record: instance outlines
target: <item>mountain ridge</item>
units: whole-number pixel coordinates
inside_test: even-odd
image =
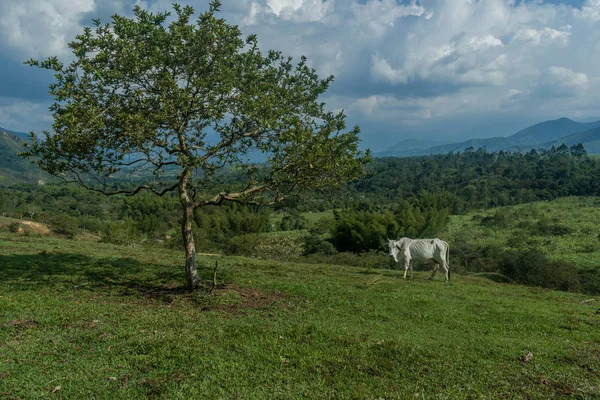
[[[374,154],[378,157],[393,156],[400,157],[441,154],[456,152],[462,152],[468,148],[484,148],[489,151],[528,151],[532,149],[548,148],[562,144],[573,145],[581,142],[590,154],[600,154],[600,120],[591,122],[577,122],[567,118],[563,117],[558,119],[545,121],[527,127],[509,136],[500,136],[489,138],[473,138],[468,140],[430,147],[426,149],[414,150],[402,150],[400,144],[412,139],[407,139],[394,145],[387,149]]]

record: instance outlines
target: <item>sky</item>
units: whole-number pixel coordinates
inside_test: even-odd
[[[256,33],[262,50],[274,49],[298,59],[303,54],[322,77],[334,74],[335,80],[322,99],[330,110],[345,110],[348,124],[361,126],[362,147],[380,151],[410,137],[445,142],[477,137],[507,136],[529,125],[546,120],[567,117],[581,122],[600,119],[600,0],[303,0],[223,0],[221,16],[229,23],[239,25],[244,35]],[[67,62],[72,59],[66,44],[96,17],[107,23],[114,14],[131,16],[135,4],[154,12],[172,10],[170,0],[1,0],[0,8],[0,127],[23,132],[51,129],[52,119],[48,109],[52,99],[47,95],[52,73],[22,65],[29,58],[42,59],[54,55]],[[198,13],[207,10],[208,0],[179,0],[180,4],[190,4]]]

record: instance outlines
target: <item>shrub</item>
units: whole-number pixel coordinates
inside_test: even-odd
[[[254,256],[262,259],[281,260],[288,260],[297,258],[303,253],[303,241],[301,237],[278,234],[263,236],[259,237],[258,243],[254,250]]]
[[[593,269],[580,270],[580,278],[581,292],[591,295],[596,295],[600,294],[600,265]]]
[[[569,226],[561,224],[545,219],[540,221],[530,230],[534,234],[544,236],[561,236],[573,233],[574,229]]]
[[[358,254],[347,252],[341,252],[330,255],[326,255],[322,253],[318,253],[307,255],[300,260],[316,264],[325,264],[340,265],[367,268],[391,268],[391,263],[387,256],[378,251],[372,250],[370,251]]]
[[[79,223],[78,219],[65,214],[58,214],[50,217],[50,227],[53,232],[57,234],[64,235],[72,239],[78,234],[79,230]]]
[[[102,232],[101,241],[104,242],[122,245],[131,246],[137,243],[141,243],[144,239],[140,232],[138,231],[137,226],[131,219],[127,218],[120,221],[107,221]]]
[[[533,286],[538,286],[566,291],[578,291],[580,287],[579,272],[576,266],[570,263],[563,261],[553,261],[540,251],[535,249],[530,249],[522,252],[506,252],[503,257],[501,263],[501,270],[504,275],[518,283]]]
[[[378,249],[383,246],[387,237],[395,237],[398,230],[398,226],[393,215],[389,212],[377,213],[353,211],[348,210],[342,213],[335,212],[335,222],[331,229],[332,243],[338,251],[346,251],[359,253],[373,249]]]
[[[333,244],[314,232],[311,232],[311,234],[304,237],[303,250],[303,255],[306,255],[320,253],[327,255],[333,255],[337,252]]]
[[[17,233],[19,231],[20,223],[16,222],[14,222],[8,225],[8,227],[9,231],[13,233]]]
[[[502,209],[497,211],[495,215],[482,218],[480,223],[485,226],[492,227],[506,227],[511,226],[516,217],[514,213],[507,210]]]
[[[286,213],[283,217],[279,224],[279,229],[283,231],[298,230],[305,229],[309,221],[295,210],[294,212]]]
[[[225,252],[228,254],[259,258],[263,259],[288,260],[297,258],[302,254],[303,248],[303,240],[301,237],[283,234],[271,234],[267,235],[247,234],[229,239],[226,245]]]

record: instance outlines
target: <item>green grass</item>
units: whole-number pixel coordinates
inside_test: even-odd
[[[450,241],[458,239],[465,240],[477,245],[495,244],[508,248],[535,247],[554,259],[568,261],[582,268],[594,268],[600,266],[600,200],[595,197],[569,197],[547,202],[537,202],[508,207],[472,212],[466,215],[452,216],[447,230]],[[551,226],[558,226],[567,227],[570,232],[560,235],[551,235],[539,231],[537,223],[542,221]],[[501,225],[496,224],[491,226],[481,222],[482,218],[493,216],[499,212],[506,214],[505,224]]]
[[[426,280],[427,272],[417,273],[413,281],[402,281],[399,271],[261,261],[242,258],[198,257],[205,275],[218,259],[220,286],[212,295],[182,291],[182,253],[161,248],[129,247],[0,233],[0,398],[13,398],[206,399],[298,399],[429,399],[566,398],[591,399],[600,397],[600,319],[597,301],[580,304],[585,296],[493,282],[495,277],[455,277],[450,284]],[[534,359],[523,363],[518,357],[532,351]]]

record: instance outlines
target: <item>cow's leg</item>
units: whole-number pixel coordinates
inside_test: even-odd
[[[439,264],[436,262],[434,262],[433,266],[433,270],[431,275],[429,279],[429,280],[433,280],[433,278],[435,274],[438,270],[439,268]]]
[[[404,275],[404,279],[406,279],[407,274],[408,270],[411,265],[411,260],[407,258],[404,258],[404,266],[405,270]]]
[[[449,265],[447,263],[443,263],[442,265],[445,275],[445,282],[448,282],[449,280],[449,274],[450,276],[449,269]]]

